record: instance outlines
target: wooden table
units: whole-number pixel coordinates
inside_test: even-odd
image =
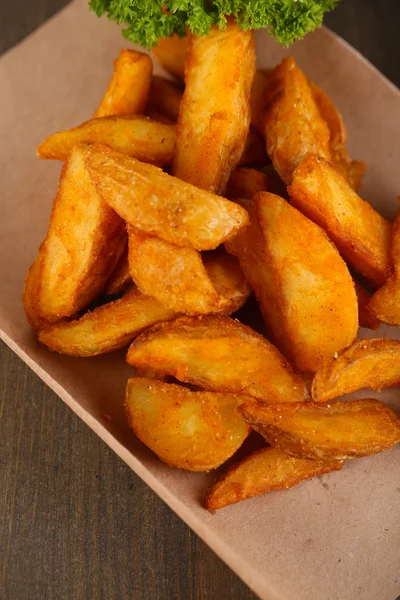
[[[0,562],[2,567],[0,594],[1,600],[90,600],[94,599],[137,600],[250,600],[256,597],[170,510],[142,481],[5,346],[0,344]],[[342,0],[339,8],[326,19],[327,24],[355,46],[394,82],[400,85],[400,51],[398,43],[398,28],[400,20],[400,0]],[[0,54],[16,43],[65,4],[65,0],[1,0],[0,5]]]

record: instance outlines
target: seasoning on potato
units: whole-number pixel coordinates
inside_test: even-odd
[[[329,459],[342,460],[371,455],[388,449],[400,442],[400,420],[394,412],[377,400],[365,399],[348,402],[332,402],[328,404],[303,403],[291,404],[269,404],[251,399],[245,402],[239,409],[248,424],[262,435],[271,445],[294,457],[322,460]]]

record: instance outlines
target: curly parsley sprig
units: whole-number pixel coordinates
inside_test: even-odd
[[[325,13],[335,7],[339,0],[166,0],[89,0],[90,8],[100,17],[104,15],[120,24],[126,24],[123,33],[126,39],[149,49],[157,44],[159,39],[176,33],[181,36],[185,35],[187,28],[197,35],[206,35],[213,24],[224,29],[227,16],[233,15],[239,25],[244,29],[268,28],[270,33],[285,47],[321,25]]]

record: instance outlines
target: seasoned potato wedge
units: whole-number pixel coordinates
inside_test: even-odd
[[[147,236],[130,229],[129,236],[129,260],[131,276],[140,290],[144,293],[155,298],[167,307],[186,314],[231,313],[239,309],[246,301],[250,294],[250,289],[236,259],[220,252],[207,258],[204,264],[200,252],[191,248],[179,247],[152,236]]]
[[[73,316],[83,309],[99,294],[118,261],[126,243],[125,225],[118,215],[103,201],[92,182],[85,165],[85,160],[91,148],[75,146],[68,158],[62,171],[57,195],[54,201],[47,235],[39,250],[38,255],[27,275],[23,296],[24,306],[29,323],[35,329],[64,318]]]
[[[181,381],[190,383],[215,391],[245,394],[273,402],[294,402],[308,399],[308,392],[302,379],[294,374],[290,366],[278,350],[259,334],[235,320],[224,317],[207,316],[202,318],[188,317],[179,319],[170,324],[158,326],[143,334],[130,346],[127,357],[128,363],[136,367],[145,368],[174,376]]]
[[[294,170],[308,155],[317,154],[328,160],[331,160],[329,128],[320,114],[307,79],[304,74],[297,66],[293,57],[287,57],[279,64],[268,77],[266,96],[266,111],[264,115],[264,126],[267,151],[276,170],[283,181],[287,184],[291,183]]]
[[[267,191],[268,187],[268,179],[264,173],[250,168],[236,168],[232,173],[227,185],[226,196],[230,199],[250,199],[257,193],[263,191]]]
[[[226,245],[228,251],[237,256],[243,271],[257,297],[266,324],[273,341],[288,359],[301,371],[315,372],[323,363],[350,344],[356,337],[358,326],[358,312],[356,295],[353,282],[346,265],[333,245],[322,230],[284,200],[275,195],[267,193],[257,193],[253,200],[245,204],[250,215],[251,223],[249,227]]]
[[[387,324],[400,326],[400,212],[397,216],[392,228],[390,250],[390,255],[392,267],[392,273],[385,282],[383,286],[373,295],[368,305],[368,310],[372,316]]]
[[[271,405],[253,400],[247,401],[239,408],[246,421],[272,445],[292,456],[311,459],[334,459],[341,460],[371,455],[388,449],[400,441],[400,420],[397,415],[382,403],[373,399],[364,399],[350,402],[334,402],[327,404],[306,403]]]
[[[357,296],[358,305],[359,321],[359,326],[364,328],[368,328],[374,330],[378,329],[380,324],[378,319],[371,312],[368,307],[371,297],[365,288],[359,283],[355,280],[355,288]]]
[[[318,156],[309,156],[296,170],[293,177],[293,182],[289,189],[292,204],[326,231],[345,259],[354,269],[375,285],[381,285],[390,271],[389,258],[390,223],[374,210],[370,204],[360,198],[328,162]]]
[[[313,96],[322,117],[327,123],[330,133],[330,142],[331,162],[334,167],[346,180],[355,191],[360,187],[366,168],[366,163],[355,160],[351,160],[346,148],[347,136],[347,132],[342,117],[335,106],[325,92],[318,86],[310,81],[310,85]]]
[[[38,335],[39,341],[58,353],[72,356],[87,357],[109,352],[127,345],[132,339],[146,328],[160,322],[177,317],[177,313],[167,308],[152,298],[145,296],[137,290],[127,291],[122,298],[99,307],[75,321],[61,321],[41,330]]]
[[[99,193],[104,199],[120,216],[137,230],[153,235],[179,246],[191,247],[200,250],[214,250],[221,243],[237,234],[249,222],[246,210],[234,203],[204,191],[167,174],[155,167],[141,162],[110,150],[105,147],[97,147],[87,162],[88,169]]]
[[[251,31],[243,31],[237,24],[229,23],[225,29],[212,28],[208,35],[199,37],[191,35],[185,66],[185,90],[180,107],[177,129],[177,136],[173,160],[172,173],[177,177],[213,193],[223,194],[226,183],[232,170],[237,166],[244,149],[250,122],[250,109],[249,102],[251,86],[255,68],[254,42]]]
[[[312,460],[293,457],[278,449],[271,447],[267,447],[257,450],[240,461],[233,464],[207,491],[205,501],[205,507],[209,510],[215,510],[261,494],[290,488],[298,484],[303,480],[318,476],[342,468],[344,462],[335,460]]]
[[[37,149],[37,156],[42,159],[52,159],[65,160],[73,147],[79,143],[97,143],[104,144],[119,152],[154,165],[165,166],[171,162],[176,135],[175,130],[175,125],[162,124],[143,116],[118,117],[113,116],[96,119],[92,119],[75,128],[53,134],[41,143]]]
[[[354,341],[358,328],[358,304],[353,281],[345,263],[323,230],[280,197],[269,193],[259,193],[254,198],[259,226],[262,234],[263,246],[257,250],[261,252],[259,260],[254,264],[255,268],[264,261],[263,270],[269,273],[254,274],[254,266],[251,271],[252,279],[248,278],[259,300],[263,316],[273,341],[299,371],[315,372],[327,361]]]
[[[266,95],[267,79],[267,75],[258,69],[254,75],[252,84],[250,97],[251,119],[251,124],[264,138],[265,132],[265,126],[264,122],[267,100]]]
[[[145,378],[132,378],[128,380],[126,395],[126,408],[130,425],[139,439],[155,453],[162,460],[171,466],[193,471],[208,471],[222,465],[240,446],[251,431],[237,409],[244,397],[205,391],[191,391],[178,385]]]
[[[124,291],[132,283],[132,279],[129,268],[128,253],[128,246],[126,245],[125,249],[118,262],[110,277],[107,282],[105,287],[104,292],[109,295],[115,295],[120,293]]]
[[[125,49],[121,51],[120,55],[114,64],[114,72],[107,90],[99,106],[93,117],[101,117],[113,115],[130,115],[143,113],[148,97],[151,81],[153,67],[151,59],[148,55],[132,50]]]
[[[380,391],[383,388],[395,386],[400,384],[400,341],[382,338],[362,339],[357,341],[340,355],[337,359],[331,361],[319,370],[314,377],[312,387],[312,397],[315,402],[326,402],[336,397],[364,388],[368,388]]]
[[[173,75],[183,80],[184,76],[184,67],[189,41],[188,36],[180,37],[175,33],[173,36],[165,38],[159,40],[157,46],[153,48],[151,52],[159,64],[166,70]]]
[[[264,139],[261,136],[256,130],[250,127],[246,140],[244,149],[238,164],[241,165],[264,166],[270,162],[269,158],[266,152]]]
[[[162,77],[156,75],[152,78],[148,102],[146,110],[157,111],[173,122],[176,122],[178,118],[180,104],[183,93],[182,89],[175,83]]]

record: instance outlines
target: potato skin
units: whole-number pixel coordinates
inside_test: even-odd
[[[132,378],[128,380],[126,395],[126,409],[130,425],[140,440],[169,465],[191,471],[208,471],[221,465],[239,448],[251,430],[236,409],[244,397],[203,391],[191,391],[181,386],[152,379]]]
[[[132,283],[132,278],[129,270],[128,253],[128,245],[126,245],[123,252],[115,268],[109,278],[104,289],[104,292],[109,295],[115,295],[120,293],[126,290]]]
[[[180,37],[176,34],[169,37],[160,39],[156,47],[152,49],[151,53],[162,67],[172,75],[182,80],[184,79],[184,68],[189,42],[189,36]]]
[[[251,31],[243,31],[235,23],[229,23],[224,31],[213,27],[207,36],[190,36],[188,52],[185,64],[185,91],[181,103],[177,127],[177,138],[174,152],[172,172],[175,176],[208,191],[223,195],[226,183],[232,170],[237,166],[244,149],[250,122],[250,107],[249,103],[251,86],[255,70],[255,57],[253,36]]]
[[[205,508],[211,511],[272,491],[288,489],[298,484],[303,480],[318,476],[336,470],[340,470],[343,466],[344,462],[333,460],[312,460],[293,457],[273,447],[266,447],[253,452],[240,461],[233,464],[229,468],[207,491],[205,499]]]
[[[130,115],[143,113],[147,100],[150,88],[153,65],[149,56],[134,50],[123,49],[114,64],[114,72],[111,80],[103,98],[99,106],[94,114],[94,117],[101,117],[113,115]]]
[[[287,57],[269,74],[266,95],[266,111],[264,115],[264,131],[268,153],[274,166],[280,177],[287,185],[291,183],[294,170],[304,159],[310,155],[316,154],[330,161],[331,155],[329,144],[330,140],[330,134],[328,126],[320,114],[307,79],[304,74],[297,66],[293,57]]]
[[[163,321],[177,317],[179,313],[165,307],[152,298],[145,296],[137,290],[129,291],[121,298],[101,306],[74,321],[60,321],[43,329],[38,332],[38,340],[52,350],[62,354],[78,357],[87,357],[107,353],[123,347],[130,343],[134,338],[146,328]]]
[[[308,459],[324,460],[329,459],[343,460],[371,455],[388,449],[400,441],[400,420],[397,415],[382,403],[372,398],[347,402],[334,402],[327,404],[306,403],[288,404],[269,404],[252,400],[246,402],[239,409],[246,421],[272,445],[292,456]]]
[[[326,402],[336,397],[364,388],[368,388],[380,391],[383,388],[396,386],[400,384],[400,341],[383,338],[361,339],[356,341],[337,358],[324,365],[314,376],[312,387],[312,397],[314,402]]]
[[[30,325],[36,329],[64,318],[73,316],[83,309],[99,294],[118,261],[126,243],[125,225],[118,215],[106,204],[97,192],[85,167],[85,159],[90,151],[89,147],[75,146],[65,164],[62,171],[57,195],[54,201],[47,235],[39,250],[38,255],[27,274],[23,295],[24,308]]]
[[[382,285],[390,271],[389,252],[389,247],[391,224],[372,208],[370,204],[360,198],[348,184],[334,169],[330,164],[321,157],[311,156],[299,165],[294,173],[292,185],[288,189],[292,204],[326,231],[328,235],[349,265],[374,285]]]
[[[42,159],[50,159],[65,160],[73,147],[78,143],[101,144],[107,145],[114,150],[148,163],[160,166],[164,166],[171,163],[176,136],[175,125],[159,123],[143,116],[109,116],[89,120],[77,127],[50,135],[37,147],[37,156]]]
[[[391,270],[391,274],[386,280],[382,287],[375,292],[368,305],[368,310],[372,317],[390,325],[395,325],[400,326],[400,214],[399,212],[392,227],[390,247]]]
[[[175,245],[193,248],[199,250],[212,250],[247,226],[248,218],[246,210],[234,203],[189,184],[169,175],[158,168],[113,151],[104,146],[96,146],[86,163],[89,172],[98,192],[109,205],[129,224],[137,230],[160,238]]]
[[[377,319],[369,308],[369,304],[371,297],[367,290],[358,282],[354,281],[358,304],[359,322],[359,326],[365,328],[375,330],[379,328],[380,324],[379,320]]]
[[[203,317],[187,317],[155,327],[138,337],[130,346],[127,357],[128,363],[136,367],[145,368],[174,376],[180,381],[191,383],[215,391],[244,394],[274,402],[292,402],[308,400],[308,391],[304,382],[300,377],[294,374],[289,364],[272,344],[248,327],[229,317],[205,316]]]

